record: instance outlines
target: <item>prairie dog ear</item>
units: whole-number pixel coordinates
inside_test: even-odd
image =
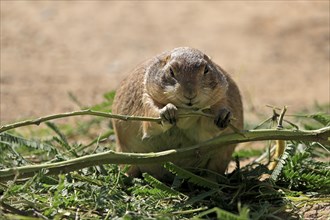
[[[163,66],[165,66],[169,61],[171,57],[171,55],[167,53],[165,54],[165,53],[158,56],[157,57],[158,60],[160,65]]]
[[[205,54],[204,55],[204,59],[208,61],[211,61],[213,59],[211,57]]]
[[[164,59],[164,62],[167,63],[168,63],[171,57],[171,55],[167,55]]]
[[[168,55],[164,57],[162,61],[162,66],[164,66],[170,61],[171,55]]]

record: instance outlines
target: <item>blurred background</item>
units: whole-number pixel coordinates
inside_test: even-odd
[[[182,46],[188,46],[196,48],[211,56],[213,60],[233,75],[241,90],[243,97],[247,121],[251,113],[264,113],[270,115],[272,111],[264,106],[268,104],[281,107],[287,104],[290,113],[303,111],[318,105],[326,105],[329,113],[330,77],[329,62],[330,58],[329,39],[329,1],[233,1],[179,2],[147,1],[143,2],[127,1],[1,1],[1,105],[0,120],[1,124],[18,120],[80,109],[68,94],[73,94],[85,107],[102,102],[104,93],[117,88],[121,80],[137,65],[163,51]]]

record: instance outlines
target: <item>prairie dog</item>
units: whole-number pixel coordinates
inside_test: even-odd
[[[122,121],[114,119],[113,124],[115,130],[117,145],[116,150],[122,152],[146,153],[188,147],[215,137],[222,133],[231,132],[227,127],[231,117],[236,118],[230,122],[239,129],[243,129],[243,108],[239,89],[228,73],[215,63],[206,55],[199,50],[187,47],[180,47],[163,53],[145,62],[132,71],[122,83],[116,93],[113,105],[113,114],[155,117],[162,117],[162,123],[134,121]],[[214,151],[210,155],[183,159],[173,163],[184,168],[198,168],[207,169],[219,173],[224,173],[230,160],[235,147],[231,145]],[[137,176],[146,171],[161,180],[171,180],[172,176],[163,168],[162,164],[148,164],[144,165],[133,165],[127,173],[132,176]],[[202,116],[185,118],[178,118],[178,113],[204,109],[210,114],[214,115],[214,118]]]

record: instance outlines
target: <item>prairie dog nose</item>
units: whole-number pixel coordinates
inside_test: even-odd
[[[197,97],[197,93],[193,92],[195,93],[184,94],[184,97],[189,100],[191,101]]]

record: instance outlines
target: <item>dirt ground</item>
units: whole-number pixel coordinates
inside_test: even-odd
[[[110,90],[114,90],[129,71],[143,61],[165,50],[180,46],[188,46],[200,49],[233,75],[239,86],[243,95],[247,119],[251,111],[264,112],[271,111],[264,106],[268,104],[279,106],[288,105],[290,112],[296,112],[314,106],[315,102],[324,105],[329,105],[330,76],[329,71],[329,1],[247,1],[167,2],[157,1],[153,2],[117,1],[1,1],[1,124],[28,118],[79,109],[77,105],[70,99],[68,92],[72,93],[86,106],[102,102],[102,94]]]

